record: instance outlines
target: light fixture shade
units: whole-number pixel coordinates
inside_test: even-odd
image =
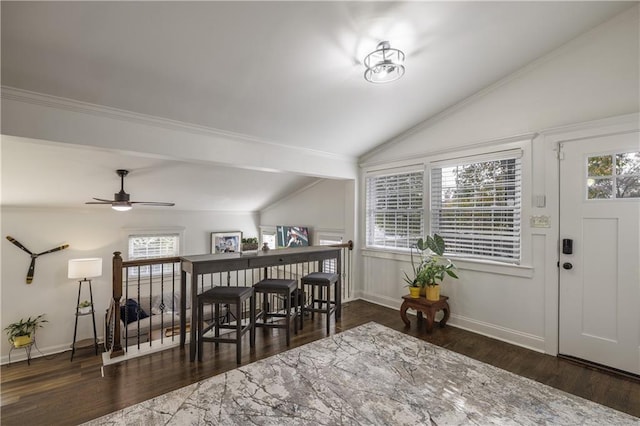
[[[132,206],[130,202],[126,201],[114,201],[112,204],[112,209],[116,210],[117,211],[127,211],[132,209]]]
[[[72,279],[77,278],[87,278],[98,277],[102,275],[102,258],[87,258],[83,259],[70,259],[68,262],[68,278]]]
[[[378,45],[375,51],[365,57],[364,62],[366,69],[364,74],[364,78],[371,83],[385,83],[397,80],[404,75],[405,71],[404,63],[405,55],[401,50],[390,47],[389,41],[381,41]]]

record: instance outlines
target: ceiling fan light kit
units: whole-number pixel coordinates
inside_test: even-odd
[[[124,191],[124,177],[129,174],[129,170],[120,169],[116,171],[121,180],[121,187],[120,191],[114,194],[114,199],[110,200],[98,198],[92,198],[97,201],[86,202],[85,204],[106,204],[111,205],[112,209],[118,211],[126,211],[131,210],[134,204],[153,206],[166,206],[170,207],[175,205],[174,203],[158,202],[130,201],[130,195]]]
[[[405,54],[400,50],[395,48],[391,48],[389,41],[382,41],[377,46],[376,50],[367,55],[364,59],[366,69],[364,73],[364,78],[371,83],[387,83],[397,80],[403,76],[405,72],[405,68],[403,64],[405,59]]]
[[[132,209],[132,205],[130,203],[126,202],[118,201],[114,201],[112,204],[112,209],[118,211],[127,211]]]

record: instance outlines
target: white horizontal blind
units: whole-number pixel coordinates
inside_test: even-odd
[[[366,243],[368,247],[409,249],[416,243],[417,239],[423,236],[424,224],[423,218],[424,214],[424,172],[420,170],[386,175],[370,176],[366,178]]]
[[[179,234],[159,234],[155,235],[130,235],[128,240],[129,244],[129,260],[133,260],[163,257],[173,257],[179,255]],[[172,273],[173,264],[165,264],[163,269],[162,265],[153,265],[152,271],[149,266],[140,267],[140,276],[149,276],[152,272],[154,276],[164,273]],[[138,276],[138,268],[130,268],[129,276]]]
[[[496,154],[494,160],[488,159],[486,155],[480,158],[461,160],[457,163],[435,163],[431,169],[431,232],[440,234],[445,240],[448,254],[460,255],[464,257],[479,258],[516,264],[520,262],[521,236],[521,155],[518,153]]]

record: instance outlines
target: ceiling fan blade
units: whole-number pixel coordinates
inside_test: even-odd
[[[34,254],[19,242],[17,240],[10,236],[7,236],[6,238],[15,245],[29,254],[31,255]]]
[[[59,246],[54,248],[37,254],[37,256],[39,256],[45,254],[56,252],[67,248],[69,247],[69,244],[65,244],[61,246]]]
[[[153,206],[175,206],[175,203],[161,202],[146,202],[134,201],[129,202],[132,204],[137,204]]]
[[[35,268],[35,262],[37,255],[32,255],[31,261],[27,274],[26,278],[26,282],[27,284],[31,284],[34,276]]]
[[[92,198],[96,201],[87,202],[84,204],[106,204],[110,205],[117,210],[127,210],[131,208],[132,204],[136,204],[152,206],[175,206],[175,203],[159,202],[130,201],[130,195],[124,191],[124,177],[128,175],[129,171],[124,169],[115,170],[121,180],[121,191],[114,194],[114,199],[110,200],[98,198]]]

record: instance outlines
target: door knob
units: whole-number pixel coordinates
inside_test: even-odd
[[[567,262],[564,262],[566,263],[562,263],[564,264],[562,265],[564,269],[569,270],[573,268],[573,265],[571,263]]]

